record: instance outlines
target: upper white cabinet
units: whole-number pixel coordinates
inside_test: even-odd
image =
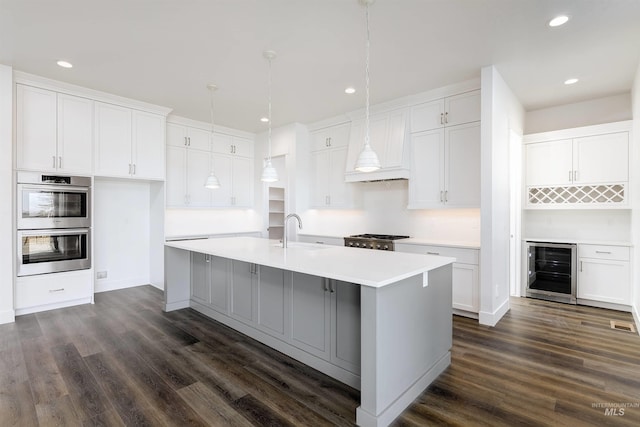
[[[626,121],[607,125],[600,125],[525,136],[525,168],[527,199],[526,203],[528,208],[598,207],[627,207],[629,194],[629,125]]]
[[[164,169],[164,160],[165,120],[164,116],[145,112],[107,103],[95,102],[95,174],[101,176],[125,177],[134,178],[163,180],[165,176]]]
[[[167,123],[167,145],[169,146],[182,147],[206,151],[211,151],[211,132],[205,130],[178,124],[171,123]]]
[[[350,128],[350,124],[343,124],[313,132],[312,137],[311,167],[312,171],[311,194],[311,208],[334,208],[351,207],[353,203],[351,188],[352,184],[345,183],[344,172],[347,165],[348,148]]]
[[[215,134],[212,142],[213,152],[212,156],[213,170],[220,182],[221,187],[213,192],[212,199],[212,205],[216,207],[253,207],[253,178],[254,174],[253,161],[253,141],[243,138],[221,134]]]
[[[17,152],[16,167],[20,169],[85,174],[92,174],[92,168],[93,100],[78,97],[38,88],[17,84],[16,89],[17,101],[16,120]]]
[[[391,179],[409,178],[409,165],[408,146],[407,109],[401,109],[372,115],[369,122],[370,145],[377,155],[381,164],[380,170],[373,172],[366,173],[355,171],[355,165],[365,141],[366,128],[364,119],[356,120],[352,122],[346,167],[345,180],[349,182]]]
[[[480,122],[466,124],[412,134],[411,167],[411,177],[409,181],[409,208],[436,208],[449,207],[453,208],[468,207],[480,207]]]
[[[411,108],[411,132],[420,132],[435,129],[446,126],[453,126],[466,123],[480,121],[480,105],[481,99],[479,90],[472,91],[416,105]]]

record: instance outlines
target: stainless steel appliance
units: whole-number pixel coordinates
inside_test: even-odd
[[[91,178],[87,177],[67,176],[44,174],[33,172],[17,172],[17,225],[19,229],[87,228],[91,226]]]
[[[17,276],[23,276],[86,269],[91,268],[91,254],[90,229],[52,229],[30,230],[18,230],[17,234],[18,246],[18,257]]]
[[[361,234],[359,235],[354,235],[344,238],[345,246],[369,249],[382,250],[394,251],[394,241],[411,237],[409,236],[376,234]]]
[[[528,265],[526,296],[565,303],[576,304],[577,251],[577,244],[536,242],[530,241],[526,242]]]

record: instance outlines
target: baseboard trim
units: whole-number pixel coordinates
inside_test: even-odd
[[[163,311],[168,312],[181,309],[188,308],[190,307],[190,300],[185,300],[183,301],[179,301],[168,304],[164,303],[164,307]]]
[[[15,311],[13,310],[7,310],[3,311],[0,311],[0,324],[4,324],[11,323],[15,322]]]
[[[504,315],[508,312],[510,308],[509,303],[509,299],[507,299],[493,312],[488,312],[480,311],[479,316],[479,324],[494,327]]]
[[[639,336],[640,334],[640,314],[638,308],[638,306],[634,305],[633,305],[631,311],[635,322],[636,328],[636,334],[637,332]]]
[[[150,284],[148,280],[140,279],[136,280],[123,280],[107,282],[100,283],[98,282],[95,283],[95,288],[94,292],[98,293],[116,290],[135,287],[141,286]]]

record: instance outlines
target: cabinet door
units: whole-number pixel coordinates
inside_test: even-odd
[[[220,188],[212,190],[212,206],[217,207],[226,207],[231,206],[232,190],[232,158],[229,156],[214,154],[212,155],[213,171],[217,177],[220,183]]]
[[[577,138],[573,140],[575,183],[593,183],[624,182],[629,180],[629,145],[627,132],[616,133]]]
[[[480,122],[445,128],[445,160],[444,164],[445,176],[444,197],[447,207],[480,207],[480,168],[481,164],[480,153]]]
[[[259,280],[258,285],[258,314],[257,323],[261,329],[266,329],[269,334],[273,335],[274,333],[281,336],[285,336],[285,323],[287,308],[285,301],[287,294],[285,280],[285,271],[283,270],[264,266],[260,266]]]
[[[132,173],[135,178],[165,180],[165,119],[162,115],[133,110],[133,147],[132,162],[133,164]]]
[[[349,143],[350,128],[350,124],[346,123],[315,131],[312,135],[311,150],[315,151],[334,148],[347,147]]]
[[[236,207],[253,207],[253,159],[242,157],[233,157],[232,170],[232,205]]]
[[[301,349],[328,360],[330,344],[329,340],[330,324],[329,295],[326,289],[326,282],[324,278],[293,272],[293,281],[291,311],[292,344]]]
[[[311,195],[311,207],[320,208],[327,207],[329,204],[329,172],[331,164],[329,150],[324,151],[319,151],[311,153],[312,170]],[[342,170],[341,174],[344,178],[344,170]]]
[[[409,183],[409,208],[441,207],[444,199],[444,129],[435,130],[412,135],[411,176]]]
[[[444,122],[446,126],[452,126],[467,123],[479,121],[481,120],[481,101],[480,90],[477,90],[445,98],[445,113]]]
[[[631,295],[630,272],[629,262],[620,261],[580,258],[577,286],[577,297],[579,298],[610,303],[626,305],[631,305]]]
[[[390,113],[388,117],[386,134],[387,132],[383,167],[401,167],[403,163],[404,145],[406,129],[405,122],[406,118],[406,114],[404,110]]]
[[[318,151],[322,150],[329,149],[330,145],[329,144],[329,138],[330,138],[328,129],[325,128],[317,131],[313,132],[311,136],[311,151]]]
[[[561,185],[570,184],[572,179],[573,164],[572,163],[572,139],[529,144],[525,145],[526,165],[526,186]]]
[[[419,132],[441,128],[444,124],[444,99],[439,99],[434,101],[416,105],[411,108],[411,132]]]
[[[174,207],[186,205],[188,201],[187,194],[186,176],[187,172],[187,149],[183,147],[167,146],[167,165],[166,190],[167,206]]]
[[[58,93],[58,116],[57,120],[58,144],[58,168],[62,171],[83,174],[92,174],[93,128],[93,101],[88,99]]]
[[[21,85],[17,85],[16,115],[17,169],[30,169],[44,171],[55,171],[57,166],[57,154],[56,150],[57,136],[56,127],[57,96],[55,92]]]
[[[123,107],[99,102],[95,102],[95,124],[94,128],[95,136],[95,175],[129,177],[132,170],[132,125],[131,110]]]
[[[244,157],[253,158],[254,154],[254,144],[252,140],[245,138],[236,137],[232,137],[233,154],[239,156]]]
[[[211,307],[222,313],[228,313],[228,297],[229,275],[229,270],[228,270],[230,261],[227,259],[212,256],[210,259],[210,269],[211,273],[210,286],[210,295]]]
[[[349,205],[351,201],[351,197],[350,186],[354,184],[345,183],[344,173],[348,151],[347,147],[330,150],[329,153],[329,167],[324,170],[324,174],[329,176],[325,178],[325,181],[328,177],[328,193],[329,197],[328,202],[331,207],[345,207]]]
[[[185,126],[172,123],[167,123],[166,128],[166,138],[168,146],[183,147],[187,147],[187,132]]]
[[[254,271],[255,265],[243,261],[232,260],[231,295],[231,316],[241,321],[249,322],[253,322],[253,295]]]
[[[331,318],[331,362],[358,375],[360,374],[360,363],[361,357],[360,339],[361,333],[360,310],[360,286],[350,283],[339,281],[332,281],[331,286],[331,297],[332,301],[331,306],[332,313]]]
[[[211,256],[196,252],[191,252],[191,298],[194,300],[207,305],[210,303],[210,257]]]
[[[211,132],[209,131],[191,127],[187,129],[188,147],[190,149],[194,149],[206,151],[211,151]]]
[[[452,296],[453,308],[471,312],[478,313],[479,309],[479,294],[478,271],[478,266],[468,264],[454,263],[452,271]]]
[[[211,206],[212,198],[212,193],[218,190],[212,190],[205,187],[205,183],[208,176],[211,172],[211,154],[205,151],[186,149],[187,157],[186,179],[187,197],[187,203],[189,207],[207,207]]]
[[[225,154],[233,154],[232,139],[230,135],[215,133],[212,139],[212,148],[211,148],[214,153]]]

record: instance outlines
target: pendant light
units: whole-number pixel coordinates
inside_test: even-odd
[[[263,56],[268,62],[269,67],[268,70],[268,157],[261,176],[261,181],[266,182],[274,182],[278,181],[278,176],[277,171],[272,164],[271,157],[272,122],[272,93],[271,64],[272,60],[276,58],[276,54],[274,51],[268,50],[263,52]]]
[[[359,156],[355,165],[355,170],[362,172],[372,172],[377,170],[381,167],[379,159],[377,155],[370,145],[369,113],[370,95],[370,78],[369,74],[370,56],[370,42],[369,19],[369,5],[373,3],[376,0],[359,0],[360,3],[365,6],[366,24],[366,61],[365,76],[366,98],[365,121],[365,133],[364,146]]]
[[[211,136],[212,142],[214,135],[214,122],[213,95],[217,88],[216,84],[208,84],[207,87],[210,92],[210,107],[211,129]],[[213,164],[212,169],[210,174],[207,178],[205,183],[205,187],[209,189],[216,189],[220,188],[220,183],[218,179],[213,170]]]

